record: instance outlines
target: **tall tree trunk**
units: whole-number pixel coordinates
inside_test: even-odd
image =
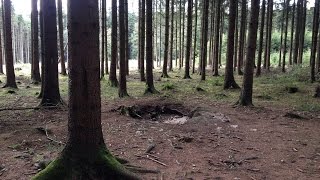
[[[184,65],[184,59],[185,57],[184,58],[185,53],[184,55],[185,51],[185,15],[186,17],[185,8],[186,0],[183,0],[183,14],[182,29],[182,53],[181,51],[182,56],[181,63],[181,67],[185,66]]]
[[[287,40],[288,30],[289,14],[289,8],[290,0],[287,0],[286,3],[286,7],[285,12],[286,10],[285,17],[285,28],[284,32],[285,30],[284,34],[285,32],[284,38],[285,36],[283,50],[282,67],[282,72],[285,72],[286,59],[287,47]]]
[[[175,50],[175,66],[177,69],[178,65],[178,56],[179,58],[178,51],[179,44],[178,41],[179,34],[180,30],[178,33],[179,28],[178,30],[178,21],[179,23],[178,18],[178,10],[177,10],[175,23],[175,33],[176,37],[175,42],[176,47]],[[175,8],[177,9],[177,7]]]
[[[190,68],[191,54],[192,36],[192,16],[193,0],[188,0],[188,9],[187,32],[187,37],[185,56],[185,70],[184,79],[191,79],[190,74]]]
[[[222,44],[223,40],[224,24],[224,17],[225,19],[224,15],[225,11],[224,13],[224,7],[222,7],[221,16],[220,24],[221,28],[220,34],[219,37],[220,38],[219,43],[219,53],[218,66],[218,70],[222,65]]]
[[[244,55],[245,47],[245,34],[247,13],[246,7],[247,5],[247,0],[242,0],[241,7],[241,13],[240,30],[239,47],[238,64],[237,71],[238,69],[238,75],[242,75],[243,74],[242,69]]]
[[[180,45],[179,50],[179,70],[181,69],[182,65],[182,51],[183,47],[182,40],[183,36],[182,38],[182,21],[183,17],[182,12],[185,13],[182,10],[182,1],[184,0],[180,0],[179,8],[180,14],[179,18],[180,22],[179,27],[180,28],[179,37],[180,44],[179,47]]]
[[[267,35],[267,41],[265,54],[266,68],[268,72],[270,70],[271,62],[270,64],[271,47],[272,32],[273,10],[273,0],[269,0],[268,5],[267,28],[268,26]]]
[[[18,88],[17,87],[15,79],[14,65],[13,58],[12,40],[12,36],[11,23],[12,25],[11,18],[11,8],[12,10],[11,0],[4,0],[4,5],[3,3],[4,9],[4,19],[3,17],[4,22],[3,23],[5,27],[4,37],[5,37],[5,52],[6,72],[6,83],[4,87],[14,88]]]
[[[118,27],[117,18],[117,0],[112,0],[112,23],[111,42],[111,58],[110,69],[109,82],[112,87],[117,87],[118,85],[117,75],[116,74],[117,70],[117,66],[118,48],[118,41],[117,43],[118,37],[118,30],[117,25]]]
[[[61,73],[62,75],[66,75],[67,74],[66,72],[64,50],[64,42],[63,31],[63,27],[62,10],[62,0],[58,0],[58,18],[59,34],[59,41],[60,57],[61,69]]]
[[[315,62],[317,47],[318,34],[319,28],[319,15],[320,11],[319,1],[315,1],[314,13],[313,22],[312,38],[311,55],[310,60],[311,66],[311,81],[312,83],[316,81],[315,72],[315,67],[316,69]],[[319,57],[319,54],[318,55]]]
[[[202,29],[202,38],[201,43],[202,41],[201,52],[201,79],[203,82],[206,78],[206,67],[207,51],[208,33],[208,23],[209,5],[209,0],[204,0],[203,3],[203,8]]]
[[[52,179],[81,179],[139,179],[128,172],[112,155],[108,150],[104,142],[101,121],[101,99],[99,62],[99,26],[98,1],[76,0],[68,0],[68,13],[69,55],[69,79],[70,77],[69,90],[68,140],[64,149],[56,160],[51,162],[49,166],[34,177],[33,180]]]
[[[2,30],[0,30],[0,75],[4,74],[3,67],[3,54],[2,41],[2,37],[1,39],[2,32],[1,34]]]
[[[218,76],[219,74],[218,69],[219,59],[219,55],[220,35],[220,29],[221,27],[219,22],[221,21],[221,1],[223,0],[217,0],[216,7],[216,22],[215,33],[214,54],[213,63],[213,67],[212,72],[213,70],[213,76]]]
[[[239,30],[239,12],[238,8],[239,10],[238,6],[239,2],[237,0],[236,3],[237,6],[236,11],[236,17],[235,32],[235,40],[234,45],[235,49],[234,51],[234,55],[233,70],[236,71],[238,59],[238,49],[239,45],[238,47]]]
[[[300,41],[301,25],[302,22],[301,21],[302,11],[301,13],[302,9],[302,0],[298,0],[297,3],[297,9],[296,22],[295,39],[295,44],[293,52],[293,64],[297,64],[298,63],[299,47]]]
[[[38,14],[38,6],[37,4],[38,0],[32,0],[32,5],[31,22],[32,28],[31,26],[32,35],[31,33],[32,41],[32,61],[31,76],[32,82],[37,84],[38,83],[41,81],[39,67],[39,37]]]
[[[285,12],[286,0],[284,0],[282,4],[283,7],[281,21],[281,30],[280,45],[279,56],[278,67],[281,67],[282,57],[282,53],[284,48],[283,45],[283,37],[285,21]]]
[[[235,44],[234,38],[235,26],[236,20],[236,16],[237,0],[230,0],[229,3],[230,3],[229,14],[229,20],[228,25],[229,23],[228,34],[228,41],[227,48],[225,73],[224,85],[224,89],[235,88],[237,89],[240,88],[234,79],[233,68],[234,48],[234,42]]]
[[[125,69],[126,75],[129,75],[129,64],[130,54],[129,37],[129,32],[128,15],[128,0],[124,0],[125,4],[124,5],[125,11],[124,15],[125,25]]]
[[[168,78],[168,66],[169,50],[169,31],[170,25],[169,27],[170,15],[169,17],[170,11],[169,13],[170,7],[170,0],[166,0],[165,21],[165,40],[164,55],[163,66],[162,73],[161,77],[166,78]]]
[[[193,55],[193,59],[192,64],[193,62],[192,68],[192,72],[194,75],[195,71],[196,58],[197,50],[197,37],[198,21],[198,0],[195,0],[195,5],[194,3],[195,9],[195,14],[194,19],[195,17],[194,30],[194,40]]]
[[[42,0],[40,0],[39,6],[40,6],[39,18],[40,30],[40,35],[41,49],[40,47],[41,53],[40,52],[41,58],[41,80],[42,80],[40,93],[38,97],[40,100],[43,96],[44,86],[44,75],[45,67],[44,63],[45,59],[44,54],[45,49],[44,48],[44,31],[43,10],[43,5],[44,1]]]
[[[101,79],[104,78],[104,71],[105,55],[105,37],[106,21],[106,0],[101,0],[101,31],[101,36],[100,41],[101,39],[100,52],[101,50],[100,57],[101,55],[100,60],[100,77]]]
[[[301,23],[300,26],[300,36],[298,58],[298,64],[302,65],[303,61],[304,48],[305,34],[306,18],[307,4],[307,0],[303,0],[302,7],[301,5],[301,10],[302,14],[300,18]]]
[[[169,65],[169,71],[172,71],[173,69],[173,46],[174,42],[173,44],[174,40],[174,0],[171,0],[171,28],[170,26],[171,30],[170,37],[171,38],[170,43],[170,50]]]
[[[293,56],[293,46],[294,42],[293,44],[294,40],[293,39],[294,35],[294,31],[295,17],[296,1],[294,0],[294,2],[292,6],[291,19],[291,29],[290,44],[290,48],[289,61],[289,65],[292,65],[293,64],[292,60]]]
[[[106,25],[105,30],[105,68],[104,66],[105,70],[105,74],[109,74],[109,60],[108,56],[109,58],[108,53],[108,28],[106,23],[105,27]],[[107,22],[107,18],[109,17],[107,17],[108,13],[106,8],[106,20]],[[106,3],[106,7],[107,5],[108,0]]]
[[[243,106],[251,106],[252,104],[253,81],[254,65],[256,50],[256,44],[258,27],[259,11],[260,1],[258,0],[251,0],[251,15],[249,27],[249,32],[247,50],[247,54],[245,64],[243,80],[243,85],[240,97],[239,104]]]
[[[148,93],[157,93],[159,92],[155,89],[153,79],[153,60],[152,51],[149,51],[153,48],[152,37],[152,27],[153,23],[152,14],[152,0],[146,0],[146,80],[147,88],[145,92]]]
[[[44,48],[44,59],[43,66],[44,64],[43,94],[42,99],[40,105],[45,107],[48,106],[54,106],[59,105],[62,101],[59,91],[58,67],[58,60],[57,37],[57,33],[56,6],[55,1],[47,0],[43,0],[43,30],[44,34],[43,38]]]
[[[126,6],[125,3],[126,0],[119,0],[119,35],[120,40],[119,53],[119,61],[120,65],[119,78],[119,91],[118,93],[120,98],[128,96],[127,89],[126,74],[127,70],[127,66],[126,61],[127,63],[126,54],[126,36],[125,13],[126,13],[125,6]]]
[[[145,75],[145,42],[145,0],[141,0],[141,15],[140,22],[141,20],[140,29],[140,56],[139,54],[140,60],[140,80],[144,82],[145,80],[146,82]]]
[[[260,76],[261,74],[262,55],[263,51],[264,36],[264,32],[265,16],[266,4],[266,0],[263,0],[262,2],[261,19],[260,30],[259,41],[259,45],[258,58],[257,65],[256,76]]]

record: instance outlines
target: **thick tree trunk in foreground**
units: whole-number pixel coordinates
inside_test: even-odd
[[[41,81],[39,66],[39,39],[38,35],[39,35],[38,16],[38,8],[37,4],[38,0],[32,0],[32,4],[31,23],[31,30],[32,32],[31,37],[32,48],[31,46],[32,52],[32,57],[31,79],[33,83],[37,83]]]
[[[1,34],[2,30],[0,30],[0,75],[4,74],[3,67],[3,52],[2,45]]]
[[[235,88],[240,88],[236,82],[235,81],[233,72],[233,68],[234,50],[234,42],[235,44],[234,37],[235,28],[236,18],[236,8],[237,8],[236,4],[237,0],[230,0],[229,17],[228,39],[227,52],[226,59],[227,57],[226,63],[225,72],[224,89]]]
[[[99,31],[98,8],[98,1],[94,0],[90,1],[86,0],[69,0],[68,10],[69,52],[69,76],[70,80],[69,87],[69,98],[68,141],[66,146],[59,157],[54,161],[50,163],[48,167],[33,178],[34,180],[55,179],[113,179],[117,180],[122,179],[139,179],[129,173],[124,168],[110,153],[106,147],[103,137],[101,121],[101,106],[99,60]]]
[[[11,18],[11,8],[12,8],[11,4],[11,0],[4,0],[4,5],[3,3],[4,9],[4,23],[3,23],[5,27],[4,37],[5,37],[4,41],[5,45],[5,50],[6,78],[6,83],[4,87],[13,88],[17,88],[16,82],[15,79],[14,65],[13,58],[12,39],[12,34],[11,23],[12,25]]]
[[[118,38],[117,25],[118,27],[117,18],[117,0],[112,0],[112,23],[111,42],[111,60],[110,67],[109,84],[113,87],[117,87],[118,85],[117,74],[116,76],[117,68],[117,64],[118,50],[118,46],[117,42]]]
[[[188,0],[188,9],[187,32],[186,42],[185,61],[185,70],[184,79],[190,79],[190,68],[191,54],[192,36],[192,14],[193,0]]]
[[[165,44],[163,66],[162,73],[161,77],[166,78],[170,77],[169,76],[168,73],[168,69],[169,47],[169,19],[170,21],[169,17],[170,11],[169,13],[170,5],[170,1],[168,0],[166,0],[166,6],[165,4],[166,9],[165,16]]]
[[[56,6],[55,1],[47,0],[43,0],[43,28],[44,34],[43,38],[44,38],[43,42],[44,48],[44,58],[43,63],[44,69],[43,90],[43,94],[42,99],[40,105],[43,106],[56,106],[62,102],[59,91],[58,68],[58,60],[57,37],[57,31],[56,24],[57,26],[56,13]]]
[[[153,79],[153,51],[152,53],[153,46],[153,42],[152,35],[153,37],[152,26],[153,22],[152,15],[152,0],[146,0],[146,51],[146,80],[147,88],[145,92],[146,93],[157,93],[159,92],[155,89]]]
[[[119,54],[120,69],[119,74],[119,89],[118,94],[120,98],[128,96],[127,89],[126,75],[127,71],[126,56],[126,38],[125,15],[125,0],[119,0],[119,35],[120,33],[119,39],[120,37]]]
[[[239,102],[240,105],[247,106],[251,106],[252,104],[253,81],[254,65],[256,50],[257,32],[258,28],[259,10],[260,1],[258,0],[251,0],[251,15],[249,27],[249,32],[247,50],[247,54],[245,64],[243,80],[243,84]]]

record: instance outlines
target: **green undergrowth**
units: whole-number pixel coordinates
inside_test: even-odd
[[[286,73],[282,73],[280,69],[276,68],[271,69],[271,72],[263,72],[261,77],[254,77],[253,96],[253,103],[258,106],[282,106],[288,108],[292,108],[303,111],[320,112],[319,100],[313,98],[315,88],[319,82],[312,84],[310,82],[309,67],[304,67],[297,66],[289,68]],[[155,88],[161,93],[155,95],[149,94],[145,95],[146,83],[139,80],[138,71],[130,72],[130,79],[127,83],[129,98],[142,98],[146,96],[166,97],[173,100],[182,101],[200,99],[207,101],[226,103],[233,104],[238,100],[240,93],[240,89],[223,90],[224,76],[214,77],[207,73],[206,81],[200,81],[200,75],[196,74],[191,74],[191,79],[183,79],[184,75],[183,71],[175,70],[169,73],[170,78],[160,78],[161,74],[161,70],[155,70],[154,75]],[[23,78],[28,80],[18,80],[22,83],[17,85],[20,87],[12,94],[8,93],[8,89],[0,89],[0,107],[14,102],[20,97],[25,97],[36,98],[40,91],[41,85],[31,85],[26,74]],[[113,100],[118,99],[118,89],[114,87],[110,87],[107,75],[101,82],[101,92],[103,100]],[[68,76],[60,76],[60,93],[66,100],[68,93]],[[236,81],[241,88],[242,85],[242,76],[235,75]],[[294,93],[289,93],[287,88],[298,88],[298,92]],[[1,74],[0,79],[2,81],[1,85],[4,85],[5,80],[5,76]],[[220,75],[223,75],[223,69],[221,69]],[[21,78],[21,74],[16,76]],[[320,76],[316,75],[319,80]]]

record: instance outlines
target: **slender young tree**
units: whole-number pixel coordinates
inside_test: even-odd
[[[314,13],[313,22],[312,39],[311,54],[310,58],[311,68],[311,81],[312,83],[316,81],[315,72],[316,72],[315,69],[316,68],[315,63],[317,47],[318,34],[319,30],[319,1],[315,1]]]
[[[234,42],[235,44],[234,37],[235,28],[236,18],[236,11],[237,5],[236,7],[237,0],[230,0],[229,2],[230,6],[229,11],[229,20],[228,37],[227,52],[226,56],[227,58],[226,63],[225,72],[224,89],[234,88],[238,89],[240,88],[238,84],[236,83],[234,79],[233,68],[234,48]]]
[[[266,2],[266,0],[263,0],[262,2],[261,19],[260,29],[259,42],[259,46],[258,57],[257,66],[256,75],[257,77],[261,75],[261,71],[262,57],[263,50],[264,36],[264,32],[265,18]]]
[[[2,33],[1,34],[2,30],[0,30],[0,75],[4,74],[3,67],[3,56],[2,41],[1,37]]]
[[[170,43],[170,50],[169,65],[169,71],[173,71],[173,52],[174,36],[174,13],[175,15],[174,8],[174,2],[176,1],[172,0],[171,1],[171,28],[170,26],[171,30],[170,37],[171,38]]]
[[[59,91],[58,67],[58,60],[57,37],[57,33],[56,6],[55,1],[49,0],[43,0],[42,8],[43,10],[43,30],[44,34],[43,35],[44,57],[43,64],[44,68],[43,91],[42,99],[40,105],[45,107],[48,106],[55,106],[61,104],[62,102]]]
[[[59,46],[60,58],[61,70],[61,74],[63,75],[67,75],[66,70],[65,64],[64,49],[64,42],[63,31],[63,27],[62,10],[62,0],[58,0],[58,18],[59,34]]]
[[[152,48],[153,50],[152,35],[152,27],[153,21],[152,16],[153,18],[152,11],[152,4],[153,0],[146,0],[146,5],[145,3],[146,9],[146,80],[147,88],[145,92],[146,93],[157,93],[159,92],[155,89],[153,79],[153,55]]]
[[[283,45],[283,37],[285,22],[285,12],[286,0],[283,0],[282,7],[283,7],[282,11],[281,24],[281,29],[280,34],[281,32],[280,39],[280,45],[279,56],[278,67],[281,67],[282,57],[282,53],[284,48]]]
[[[255,59],[256,49],[256,44],[258,27],[259,11],[260,4],[260,0],[251,0],[251,15],[249,27],[249,32],[247,50],[247,54],[245,64],[243,80],[243,85],[239,101],[239,105],[246,106],[253,106],[252,101],[253,83],[254,63]]]
[[[203,3],[203,9],[202,26],[202,38],[201,43],[202,41],[201,50],[201,79],[203,82],[206,78],[206,67],[207,51],[208,33],[208,23],[209,5],[209,0],[204,0]]]
[[[100,72],[100,78],[103,79],[105,74],[104,70],[105,56],[105,39],[106,19],[106,0],[101,0],[101,44],[100,49],[101,53]]]
[[[241,15],[240,30],[239,47],[238,64],[237,62],[238,68],[237,66],[238,74],[239,75],[243,75],[242,69],[243,63],[244,54],[245,48],[245,34],[247,13],[247,8],[246,10],[247,4],[247,0],[242,0],[241,5]]]
[[[294,43],[293,58],[293,64],[298,64],[298,59],[300,43],[301,37],[300,39],[301,30],[301,26],[302,22],[301,21],[301,17],[303,12],[301,11],[303,10],[302,7],[302,1],[304,0],[298,0],[297,3],[297,9],[296,22],[295,39]]]
[[[5,30],[4,33],[5,41],[4,39],[5,47],[5,51],[6,79],[6,83],[4,87],[13,88],[17,88],[17,87],[15,79],[14,64],[13,58],[12,33],[12,29],[11,23],[12,25],[11,18],[11,8],[12,10],[11,0],[4,0],[4,5],[3,3],[4,11],[4,15],[3,22]]]
[[[104,142],[101,121],[101,105],[100,76],[99,67],[100,63],[99,58],[99,33],[98,0],[69,0],[68,5],[69,61],[69,79],[70,77],[69,91],[68,141],[64,149],[56,160],[52,161],[49,166],[34,177],[33,180],[54,179],[139,179],[127,171],[112,155],[107,148]]]
[[[117,87],[118,85],[117,74],[116,76],[117,69],[117,65],[118,47],[117,41],[118,37],[118,30],[117,25],[118,27],[117,18],[117,0],[112,0],[112,23],[111,42],[111,60],[110,67],[109,84],[113,87]]]
[[[292,65],[293,64],[292,60],[293,56],[293,49],[294,39],[293,41],[294,35],[294,31],[295,17],[296,1],[294,0],[292,7],[291,16],[291,28],[290,47],[289,61],[289,65]]]
[[[168,0],[166,0],[165,11],[165,37],[164,58],[163,62],[162,73],[161,77],[163,78],[167,78],[169,77],[168,72],[168,67],[169,49],[169,31],[170,27],[169,23],[170,19],[170,11],[169,13],[170,5],[170,1]]]
[[[125,1],[127,0],[119,0],[119,32],[120,36],[119,37],[120,39],[119,44],[120,42],[119,49],[119,61],[120,65],[119,78],[119,91],[118,93],[120,98],[128,96],[127,89],[126,74],[127,70],[126,59],[126,38],[125,15],[126,17],[125,12],[126,14],[125,7]]]
[[[284,35],[285,33],[284,38],[283,53],[282,62],[282,72],[285,72],[286,59],[287,49],[287,40],[288,30],[289,14],[289,8],[290,0],[288,0],[286,1],[286,5],[285,12],[286,10],[285,17],[285,24]]]
[[[197,38],[198,22],[198,0],[195,0],[194,7],[195,5],[195,13],[194,17],[195,21],[194,26],[194,40],[193,51],[192,72],[194,75],[195,71],[196,58],[197,50]]]
[[[141,21],[140,28],[140,50],[139,54],[140,58],[140,79],[142,82],[146,81],[145,76],[145,0],[141,0],[141,12],[140,23]]]
[[[32,0],[31,3],[32,3],[31,22],[31,32],[32,30],[31,38],[32,48],[31,46],[32,52],[32,59],[31,72],[31,76],[32,82],[38,84],[41,80],[39,66],[39,37],[38,14],[38,0]]]
[[[190,74],[190,68],[191,54],[192,36],[192,16],[193,0],[188,0],[188,9],[187,32],[186,42],[185,61],[185,70],[184,79],[191,79]]]
[[[220,23],[221,17],[221,12],[222,0],[217,0],[216,7],[216,21],[215,26],[216,24],[215,31],[215,39],[214,50],[213,67],[213,76],[218,76],[219,74],[218,70],[219,66],[219,50],[220,40],[220,29],[221,27],[219,21]]]

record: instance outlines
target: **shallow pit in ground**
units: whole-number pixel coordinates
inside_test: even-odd
[[[189,109],[181,104],[173,103],[167,103],[165,104],[158,104],[154,105],[146,104],[142,104],[138,105],[138,104],[130,106],[119,106],[118,108],[111,110],[114,112],[118,112],[122,115],[137,119],[154,121],[158,121],[162,122],[165,121],[169,119],[176,118],[188,117],[189,116],[188,111],[189,113]]]

